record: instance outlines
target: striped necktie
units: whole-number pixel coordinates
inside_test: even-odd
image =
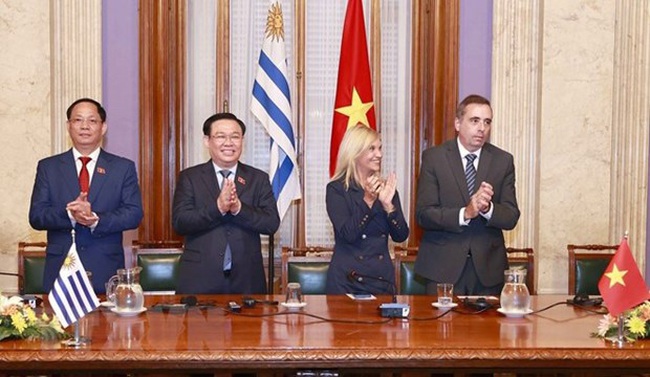
[[[475,167],[473,163],[477,156],[471,153],[465,156],[467,162],[465,170],[465,175],[467,183],[469,195],[471,196],[475,191],[476,171]]]

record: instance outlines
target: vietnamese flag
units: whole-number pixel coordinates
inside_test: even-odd
[[[361,123],[376,130],[376,123],[373,102],[373,97],[364,19],[362,0],[349,0],[347,7],[342,38],[338,77],[331,138],[330,153],[330,177],[334,174],[340,143],[348,127]]]
[[[624,311],[633,307],[647,300],[650,296],[648,289],[630,250],[626,238],[624,238],[605,271],[598,284],[599,290],[606,305],[609,311],[612,316],[617,316]]]

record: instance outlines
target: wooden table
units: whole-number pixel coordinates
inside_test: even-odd
[[[198,306],[181,313],[166,313],[150,310],[136,317],[121,317],[102,307],[85,318],[82,327],[92,340],[91,345],[78,349],[65,348],[58,342],[8,340],[0,342],[0,371],[26,373],[105,370],[140,373],[223,372],[321,370],[360,371],[482,372],[595,370],[610,373],[650,372],[649,342],[641,341],[618,348],[610,343],[590,337],[602,316],[564,304],[521,319],[506,318],[493,309],[481,314],[472,314],[462,305],[441,317],[443,312],[432,307],[433,298],[429,296],[398,296],[398,301],[412,305],[409,319],[388,319],[380,317],[377,308],[380,303],[389,301],[389,296],[373,301],[353,301],[345,296],[306,296],[307,306],[301,311],[289,311],[280,306],[258,304],[253,308],[243,308],[241,315],[227,313],[223,308],[232,298],[241,304],[242,296],[198,296]],[[557,302],[566,302],[567,296],[533,296],[533,307],[537,310]],[[147,307],[159,303],[179,303],[180,296],[146,296]],[[335,322],[308,316],[308,314],[339,321]]]

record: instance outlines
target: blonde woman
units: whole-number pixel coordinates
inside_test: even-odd
[[[396,176],[394,172],[385,177],[381,177],[382,147],[379,135],[374,129],[361,125],[356,125],[347,131],[340,145],[335,174],[327,186],[326,197],[327,211],[334,228],[335,238],[334,252],[328,273],[326,290],[328,294],[364,293],[379,294],[394,294],[395,280],[393,267],[388,249],[388,239],[389,235],[395,242],[405,241],[409,234],[409,229],[403,214],[398,194],[396,190]]]

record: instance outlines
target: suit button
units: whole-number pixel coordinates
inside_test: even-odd
[[[365,240],[367,238],[366,234],[362,234],[361,238]]]
[[[379,260],[383,260],[384,256],[383,255],[379,255],[378,258]]]

